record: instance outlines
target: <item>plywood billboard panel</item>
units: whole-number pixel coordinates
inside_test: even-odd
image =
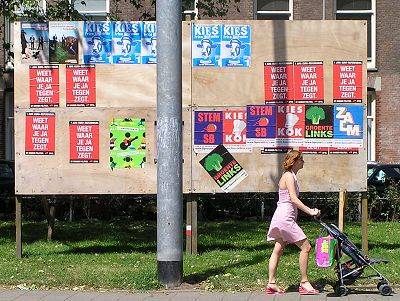
[[[366,66],[366,22],[360,21],[339,21],[333,20],[323,21],[229,21],[229,24],[251,24],[252,43],[251,64],[250,68],[234,68],[198,67],[192,69],[192,100],[194,106],[225,106],[255,104],[264,104],[263,75],[264,62],[305,61],[323,61],[324,67],[325,93],[325,103],[332,103],[332,64],[334,60],[358,60],[364,62],[364,70]],[[197,21],[201,24],[217,24],[222,22],[214,21]],[[366,81],[366,71],[365,75],[364,84]]]
[[[156,162],[155,118],[156,114],[155,109],[137,107],[124,109],[104,108],[75,109],[72,115],[70,108],[46,110],[55,114],[55,151],[53,155],[25,155],[25,121],[27,112],[38,112],[38,110],[28,109],[17,109],[15,116],[16,139],[15,144],[16,158],[16,194],[29,194],[155,194],[157,189],[156,180],[157,167]],[[145,130],[146,135],[145,146],[146,159],[145,168],[111,168],[110,161],[110,125],[115,118],[129,118],[144,118],[146,123]],[[99,125],[99,163],[70,163],[70,146],[69,121],[97,121]],[[184,161],[183,165],[185,193],[190,185],[190,154],[188,137],[190,137],[190,114],[188,109],[183,109],[184,121]]]
[[[356,105],[363,108],[362,117],[364,126],[362,144],[354,154],[305,154],[305,167],[299,174],[301,191],[366,191],[366,84],[367,80],[366,63],[366,22],[360,21],[205,21],[183,22],[182,43],[182,82],[184,162],[183,189],[185,193],[222,193],[222,191],[199,163],[210,149],[196,146],[196,139],[202,136],[194,131],[204,131],[206,124],[200,124],[204,127],[196,130],[195,115],[197,110],[228,111],[233,114],[245,110],[247,105],[263,105],[265,101],[264,74],[264,62],[307,62],[322,62],[323,68],[323,89],[315,98],[318,103],[323,96],[323,105],[333,105],[333,61],[356,61],[362,63],[362,102]],[[15,54],[15,126],[16,194],[139,194],[156,193],[156,136],[155,127],[157,98],[156,77],[157,65],[130,65],[96,64],[96,103],[94,107],[66,107],[66,65],[58,64],[59,80],[59,107],[30,107],[29,64],[21,64],[21,52],[16,49]],[[192,43],[192,24],[226,24],[247,25],[251,32],[250,66],[238,67],[192,67],[192,47],[199,45]],[[264,154],[261,146],[244,144],[241,136],[237,141],[227,139],[224,143],[248,174],[246,178],[233,188],[232,192],[267,192],[276,191],[278,180],[282,172],[281,163],[285,154]],[[146,168],[110,168],[110,122],[115,118],[146,118]],[[55,113],[54,154],[49,149],[47,155],[26,154],[26,113]],[[99,122],[99,158],[89,163],[77,163],[79,154],[74,153],[73,164],[70,157],[69,121],[94,121]],[[233,133],[235,125],[243,125],[243,118],[237,117],[237,124],[225,119],[224,127]],[[15,42],[19,46],[20,28],[18,22],[15,27]],[[83,26],[80,22],[78,34],[82,35]],[[79,63],[84,62],[81,55]]]

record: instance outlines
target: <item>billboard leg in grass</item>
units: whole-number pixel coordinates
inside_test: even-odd
[[[173,0],[157,0],[156,5],[157,27],[157,246],[158,280],[168,288],[180,286],[183,277],[183,204],[182,169],[182,42],[181,1]]]
[[[15,197],[16,205],[16,219],[15,223],[16,227],[16,257],[18,258],[22,258],[22,199],[19,195]]]

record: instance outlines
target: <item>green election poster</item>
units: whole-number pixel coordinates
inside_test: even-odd
[[[110,166],[112,170],[115,168],[144,168],[146,160],[146,139],[145,135],[146,129],[145,118],[114,118],[110,124]]]

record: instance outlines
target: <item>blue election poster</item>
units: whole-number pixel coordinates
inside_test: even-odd
[[[156,64],[157,62],[157,35],[156,22],[152,21],[147,21],[149,22],[142,22],[142,33],[141,50],[142,64]]]
[[[194,118],[194,149],[196,153],[208,152],[214,148],[218,145],[223,144],[223,118],[222,111],[195,111]]]
[[[355,146],[362,147],[363,141],[363,112],[364,108],[360,105],[334,105],[334,137],[336,146],[344,146],[348,147]]]
[[[253,146],[276,147],[276,105],[249,105],[246,107],[247,111],[247,121],[246,144]]]
[[[220,66],[221,44],[221,26],[219,25],[193,24],[192,29],[192,67],[209,66]]]
[[[105,64],[111,64],[112,52],[112,23],[109,21],[102,21],[98,22],[90,21],[84,21],[83,40],[83,55],[84,63]]]
[[[250,67],[251,43],[251,29],[250,25],[223,25],[222,28],[221,54],[222,66],[225,67]]]
[[[113,64],[140,64],[141,54],[141,22],[125,22],[119,21],[117,22],[113,22],[113,39]]]

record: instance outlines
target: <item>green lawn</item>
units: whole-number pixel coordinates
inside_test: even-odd
[[[15,258],[14,224],[9,222],[0,222],[0,264],[0,285],[23,285],[31,288],[108,289],[149,290],[161,288],[157,280],[156,241],[156,223],[147,221],[124,221],[109,223],[100,221],[72,223],[58,222],[56,226],[56,239],[50,242],[45,241],[47,227],[45,223],[28,222],[23,224],[23,259]],[[252,221],[227,221],[225,222],[199,222],[198,243],[199,256],[184,256],[184,282],[195,284],[205,289],[221,291],[234,291],[263,290],[267,276],[267,262],[274,244],[265,242],[267,223]],[[391,259],[391,263],[387,265],[374,265],[394,284],[400,284],[400,276],[398,270],[400,263],[400,223],[369,223],[369,256]],[[278,270],[278,280],[285,288],[297,286],[299,280],[298,271],[298,251],[296,247],[287,247]],[[315,252],[311,253],[309,275],[311,281],[327,288],[337,279],[332,268],[320,269],[315,266]],[[345,231],[349,237],[358,247],[361,243],[361,230],[359,222],[345,225]],[[299,222],[313,243],[322,228],[316,222]]]

